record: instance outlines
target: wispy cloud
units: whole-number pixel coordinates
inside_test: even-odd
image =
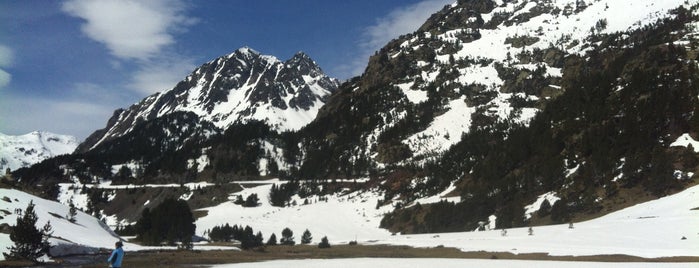
[[[446,5],[454,3],[456,0],[424,0],[417,3],[396,9],[392,11],[384,17],[377,19],[376,23],[364,29],[364,33],[358,44],[358,54],[353,61],[346,65],[337,67],[339,73],[345,73],[349,76],[359,75],[363,72],[370,56],[393,39],[405,34],[410,33],[415,31],[428,19],[430,15],[440,10]]]
[[[196,19],[184,15],[186,6],[181,0],[152,0],[146,1],[124,0],[69,0],[62,5],[62,10],[72,16],[80,18],[86,21],[82,26],[82,31],[90,38],[105,45],[113,56],[123,59],[134,59],[145,60],[157,56],[163,48],[174,43],[173,34],[196,22]]]
[[[148,95],[174,87],[177,82],[184,79],[184,75],[192,71],[195,67],[195,63],[191,59],[184,57],[163,57],[161,60],[144,64],[139,67],[138,71],[134,73],[132,82],[128,86],[128,87],[138,92]]]
[[[8,47],[0,44],[0,89],[5,88],[11,81],[12,75],[4,69],[11,65],[13,60],[13,54],[12,50]]]
[[[120,71],[130,71],[122,69],[122,62],[130,62],[135,68],[131,71],[131,80],[123,86],[137,93],[147,95],[173,87],[183,76],[194,68],[193,61],[189,58],[172,52],[172,48],[176,41],[176,34],[184,32],[190,26],[196,23],[199,19],[185,15],[188,5],[182,0],[151,0],[147,1],[125,0],[69,0],[63,4],[62,10],[69,15],[83,19],[82,32],[89,38],[105,45],[115,59],[111,61],[111,66]]]

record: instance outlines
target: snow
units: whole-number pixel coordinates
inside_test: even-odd
[[[426,91],[420,90],[414,90],[410,88],[414,85],[414,81],[409,83],[400,84],[396,85],[401,89],[403,93],[412,104],[418,104],[426,101],[429,99]]]
[[[436,117],[427,129],[412,135],[402,142],[408,145],[413,152],[441,152],[446,150],[454,144],[459,142],[463,133],[468,132],[471,124],[471,115],[475,112],[475,108],[468,107],[465,101],[465,96],[451,101],[448,105],[451,109],[443,114]]]
[[[387,240],[378,242],[378,244],[409,245],[419,247],[434,247],[440,245],[459,248],[464,251],[484,251],[522,253],[546,252],[555,256],[572,256],[622,254],[651,258],[667,256],[699,256],[699,243],[695,243],[699,236],[699,225],[694,224],[699,218],[699,195],[699,186],[695,186],[677,194],[641,204],[588,221],[574,223],[574,229],[569,229],[567,224],[534,227],[534,235],[529,236],[526,227],[509,229],[506,236],[501,236],[499,231],[452,233],[446,233],[435,239],[429,234],[394,236]],[[688,240],[681,240],[684,236]]]
[[[434,196],[426,197],[416,200],[411,204],[428,204],[437,203],[441,201],[453,202],[457,203],[461,201],[461,197],[460,196],[448,197],[446,196],[456,189],[456,186],[453,182],[449,187],[440,193]]]
[[[435,267],[446,268],[479,267],[482,268],[499,268],[503,267],[514,268],[528,268],[532,267],[545,268],[584,268],[588,267],[609,268],[653,268],[657,267],[680,268],[692,268],[696,267],[697,263],[636,263],[631,262],[625,263],[595,262],[546,261],[512,260],[457,259],[417,258],[350,258],[348,259],[315,259],[293,260],[283,260],[267,261],[251,263],[244,263],[217,265],[209,266],[213,268],[260,268],[283,267],[297,267],[314,268],[337,267],[341,268],[348,267],[374,267],[391,268],[395,267],[400,268],[406,267],[423,268],[431,268]]]
[[[51,251],[58,254],[70,252],[80,252],[85,253],[92,252],[96,252],[96,248],[111,248],[115,242],[119,239],[108,227],[93,217],[80,211],[77,212],[75,224],[70,222],[64,217],[69,214],[69,208],[57,202],[39,198],[17,190],[0,189],[0,209],[9,212],[0,219],[0,224],[6,223],[10,225],[15,225],[18,215],[14,213],[15,209],[25,209],[30,200],[34,202],[35,206],[35,211],[38,217],[37,228],[42,228],[49,220],[53,230],[53,236],[49,242],[56,247]],[[3,243],[0,247],[0,252],[8,252],[7,246],[13,245],[10,243],[6,243],[9,239],[9,235],[5,234],[0,234],[0,239]],[[53,213],[62,216],[63,218],[56,217],[48,213]],[[0,253],[0,259],[5,258]]]
[[[384,214],[393,209],[390,205],[377,210],[375,208],[378,201],[381,197],[378,193],[370,192],[365,193],[337,194],[328,197],[328,201],[319,201],[317,195],[309,198],[310,205],[302,205],[305,201],[297,196],[295,200],[298,205],[284,208],[271,206],[268,200],[269,193],[272,183],[247,188],[236,194],[245,197],[253,193],[260,197],[260,205],[256,207],[244,207],[235,204],[231,201],[212,207],[200,209],[207,212],[207,216],[198,219],[196,223],[197,227],[197,234],[202,235],[208,229],[228,223],[232,225],[249,225],[256,231],[261,231],[267,239],[274,232],[278,237],[284,228],[290,228],[298,239],[305,229],[310,230],[317,243],[321,237],[326,236],[332,241],[342,241],[346,243],[355,239],[368,240],[391,236],[388,231],[378,228],[381,219]]]
[[[532,214],[537,212],[541,206],[541,204],[545,201],[543,200],[548,200],[549,204],[551,205],[555,204],[556,201],[560,200],[560,199],[556,194],[555,192],[548,192],[546,193],[541,195],[531,204],[524,207],[525,211],[525,218],[527,219],[531,218]]]
[[[273,233],[279,235],[283,228],[291,228],[298,240],[305,228],[310,230],[317,244],[320,237],[327,236],[331,244],[342,244],[356,240],[363,245],[401,245],[417,247],[453,247],[465,251],[478,251],[522,253],[547,253],[554,256],[576,256],[622,254],[651,258],[670,256],[699,256],[699,225],[694,224],[699,220],[699,186],[693,186],[677,194],[640,204],[586,222],[575,222],[573,230],[566,225],[534,226],[534,235],[528,235],[527,227],[508,229],[507,236],[502,236],[499,230],[434,234],[392,235],[387,231],[378,227],[383,215],[392,210],[391,204],[375,209],[382,195],[378,190],[359,193],[343,193],[326,196],[328,201],[319,201],[317,196],[309,197],[310,205],[297,205],[283,208],[271,206],[266,197],[273,183],[281,183],[278,179],[247,184],[242,192],[234,193],[246,196],[255,192],[260,198],[260,207],[245,208],[228,201],[216,206],[202,209],[208,211],[207,216],[197,219],[197,234],[202,235],[205,230],[225,223],[251,226],[256,231],[261,231],[266,238]],[[99,248],[110,248],[118,238],[96,219],[79,211],[76,224],[50,214],[68,215],[68,207],[57,202],[42,199],[16,190],[0,189],[0,211],[7,211],[0,222],[12,225],[16,222],[15,208],[25,209],[30,199],[34,201],[39,219],[37,226],[41,226],[50,219],[54,232],[54,237],[51,241],[57,254],[93,252]],[[10,242],[7,234],[0,234],[0,251],[6,252]],[[155,249],[126,243],[125,250],[132,251]],[[196,249],[221,249],[197,244]],[[628,264],[608,263],[614,267],[623,267]],[[293,199],[299,204],[305,201],[297,196]],[[460,264],[465,264],[467,260],[452,260]],[[524,261],[515,261],[520,265]]]
[[[681,135],[677,140],[670,144],[670,147],[688,147],[691,145],[693,150],[695,153],[699,153],[699,141],[694,140],[688,133],[684,133],[686,134]]]
[[[26,167],[52,157],[60,155],[72,153],[78,145],[78,141],[75,137],[40,131],[35,131],[27,134],[15,136],[11,135],[7,135],[0,133],[0,170],[4,173],[5,169],[8,168],[15,170],[22,167]]]
[[[262,231],[266,238],[272,233],[279,234],[283,228],[289,227],[297,235],[309,228],[315,239],[327,236],[331,244],[343,244],[356,239],[361,244],[377,245],[382,244],[421,247],[454,247],[464,251],[482,251],[524,253],[546,252],[555,256],[573,256],[623,254],[651,258],[670,256],[699,256],[699,225],[694,224],[699,218],[699,210],[691,210],[699,206],[699,186],[694,186],[680,193],[618,211],[599,218],[583,222],[575,222],[573,230],[566,224],[534,227],[534,235],[529,237],[527,227],[509,229],[506,237],[501,236],[500,230],[477,232],[442,233],[437,236],[433,234],[393,235],[378,227],[383,214],[392,210],[392,205],[374,208],[381,196],[378,192],[339,194],[329,196],[328,201],[315,202],[316,196],[311,204],[280,208],[270,206],[266,198],[262,198],[260,207],[246,208],[228,202],[213,207],[202,209],[208,211],[207,215],[197,221],[197,233],[202,234],[205,230],[224,223],[249,225],[256,231]],[[244,189],[243,196],[255,193],[262,197],[267,197],[271,184]],[[541,196],[554,199],[553,194]],[[302,199],[297,199],[297,204],[303,204]]]

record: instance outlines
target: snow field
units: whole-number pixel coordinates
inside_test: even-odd
[[[557,256],[573,256],[623,254],[651,258],[670,256],[699,256],[699,225],[695,224],[699,219],[699,186],[693,186],[679,193],[624,209],[593,220],[575,223],[572,230],[568,225],[533,226],[534,234],[530,236],[526,227],[509,229],[506,236],[502,236],[500,230],[474,232],[404,235],[394,235],[378,227],[383,214],[392,210],[391,205],[375,208],[382,194],[375,192],[336,194],[327,197],[327,201],[319,201],[317,197],[309,197],[310,204],[280,208],[271,206],[266,199],[272,184],[279,180],[259,181],[240,192],[232,194],[230,199],[239,194],[245,196],[254,193],[260,197],[261,205],[253,208],[244,208],[229,201],[213,207],[202,209],[208,211],[208,215],[197,220],[197,234],[202,236],[205,230],[225,223],[251,226],[256,232],[261,230],[266,240],[273,232],[279,237],[283,228],[291,228],[298,243],[305,228],[313,234],[313,244],[317,244],[322,236],[327,236],[331,244],[343,244],[356,240],[361,244],[372,245],[381,244],[420,247],[454,247],[464,251],[481,251],[523,253],[546,253]],[[68,207],[57,202],[43,199],[16,190],[0,189],[0,211],[7,211],[0,220],[0,224],[14,225],[16,221],[15,208],[25,209],[30,200],[34,200],[39,228],[50,220],[54,231],[51,241],[57,254],[94,252],[100,248],[111,248],[118,237],[96,219],[79,211],[76,224],[62,218],[68,214]],[[0,234],[0,251],[6,252],[11,243],[7,234]],[[126,251],[135,251],[154,248],[125,243]],[[223,248],[196,244],[195,248],[203,250]],[[298,204],[303,204],[304,200],[296,196],[293,200]],[[609,267],[639,267],[618,265]],[[438,200],[426,198],[421,201]]]
[[[547,253],[558,256],[575,256],[621,254],[652,258],[671,256],[699,256],[699,225],[695,224],[699,219],[699,196],[699,186],[694,186],[680,193],[618,211],[597,219],[575,223],[572,230],[567,224],[533,227],[534,234],[529,236],[527,227],[509,229],[506,236],[502,236],[500,230],[433,234],[393,235],[378,226],[383,215],[392,210],[391,206],[374,209],[381,196],[377,193],[368,193],[330,196],[329,200],[284,208],[272,207],[266,200],[271,184],[246,189],[241,193],[244,197],[255,192],[263,204],[254,208],[244,208],[229,202],[213,207],[202,209],[208,211],[208,215],[197,221],[197,234],[202,235],[205,230],[225,223],[251,226],[256,232],[261,230],[266,240],[273,232],[279,237],[281,230],[287,227],[293,230],[297,241],[306,228],[313,234],[315,245],[323,235],[328,237],[331,244],[341,244],[357,239],[360,244],[375,244],[404,245],[416,247],[453,247],[465,251],[483,251],[521,253]],[[303,204],[303,200],[297,199],[297,204]]]
[[[608,268],[652,268],[657,267],[680,268],[692,268],[696,267],[697,263],[621,263],[599,262],[581,262],[547,261],[507,260],[456,259],[430,259],[426,258],[402,259],[380,258],[357,258],[353,259],[322,259],[288,260],[270,261],[251,263],[246,263],[219,265],[211,266],[213,268],[227,268],[231,267],[242,268],[292,267],[317,268],[333,267],[340,268],[368,267],[397,268],[411,267],[416,268],[431,268],[435,267],[446,268],[478,267],[482,268],[499,268],[503,267],[514,268],[529,268],[533,267],[544,268],[585,268],[589,267]]]

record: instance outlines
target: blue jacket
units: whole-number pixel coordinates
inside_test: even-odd
[[[111,266],[109,267],[121,267],[123,258],[124,256],[124,252],[122,248],[121,247],[114,249],[107,261]]]

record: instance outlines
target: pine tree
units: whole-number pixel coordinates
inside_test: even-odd
[[[277,245],[277,238],[275,234],[273,232],[270,237],[266,243],[266,245],[271,246]]]
[[[301,243],[303,244],[307,244],[311,243],[312,239],[312,236],[309,230],[307,229],[306,229],[303,234],[301,239]]]
[[[250,194],[246,199],[244,204],[242,205],[245,207],[255,207],[258,205],[259,199],[257,195],[258,194]]]
[[[550,214],[551,209],[551,205],[548,199],[544,199],[544,200],[541,204],[537,214],[540,216],[538,217],[544,217]]]
[[[72,197],[69,202],[69,210],[68,219],[71,223],[75,223],[76,222],[77,210],[73,202],[73,201]]]
[[[281,244],[286,245],[294,245],[295,243],[293,235],[293,230],[292,232],[289,228],[285,228],[282,232]]]
[[[52,233],[50,222],[47,222],[41,230],[40,230],[35,227],[38,218],[34,210],[34,206],[33,201],[30,201],[22,217],[18,217],[16,221],[16,225],[11,228],[10,239],[14,242],[13,246],[8,248],[11,252],[8,254],[4,252],[6,259],[24,259],[37,262],[38,258],[45,253],[48,254],[50,246],[48,239]]]
[[[324,236],[321,240],[321,241],[318,246],[320,248],[330,248],[330,245],[328,240],[326,236]]]

